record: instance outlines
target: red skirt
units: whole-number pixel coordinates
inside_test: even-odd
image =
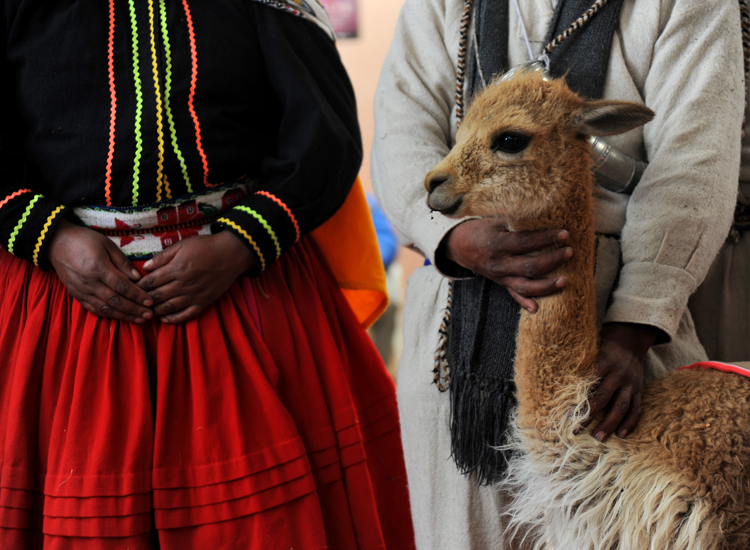
[[[176,326],[154,322],[139,325],[100,318],[88,313],[69,295],[54,272],[44,272],[0,250],[0,550],[160,549],[400,549],[414,546],[394,387],[367,335],[362,330],[312,242],[304,239],[256,280],[242,279],[194,320]]]

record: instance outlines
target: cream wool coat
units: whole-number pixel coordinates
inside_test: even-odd
[[[711,359],[728,362],[750,361],[750,278],[750,232],[746,231],[741,234],[738,241],[733,240],[724,244],[700,287],[690,299],[689,306],[700,339]],[[738,202],[750,205],[750,130],[746,129],[742,146]],[[746,105],[745,119],[750,121],[750,105]]]
[[[632,197],[596,189],[597,232],[622,238],[601,238],[597,263],[599,321],[644,323],[660,328],[670,341],[652,348],[647,357],[647,379],[662,375],[669,369],[706,358],[685,304],[701,281],[728,233],[737,192],[744,93],[739,15],[737,0],[625,0],[613,43],[603,97],[645,103],[657,113],[653,123],[608,140],[614,145],[637,158],[647,158],[650,164]],[[448,231],[459,222],[428,211],[423,183],[426,173],[446,155],[455,138],[454,91],[462,0],[406,0],[380,79],[375,102],[376,132],[372,158],[373,183],[380,203],[403,237],[403,243],[422,252],[434,265],[436,248]],[[503,486],[481,488],[458,473],[450,456],[449,399],[431,384],[434,353],[442,311],[446,304],[447,278],[435,266],[422,267],[410,278],[404,310],[404,350],[399,369],[398,389],[402,428],[418,548],[454,550],[512,548],[512,544],[503,538]],[[521,0],[519,4],[535,55],[541,51],[556,0]],[[512,66],[529,60],[518,18],[510,2],[509,62]],[[616,288],[612,291],[621,255],[622,267]]]

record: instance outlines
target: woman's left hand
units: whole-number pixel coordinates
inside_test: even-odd
[[[192,237],[178,242],[162,251],[144,265],[144,269],[150,273],[138,282],[138,286],[147,291],[154,301],[153,311],[165,323],[183,323],[195,317],[224,293],[240,275],[252,266],[254,261],[251,253],[240,240],[228,230],[214,235]]]

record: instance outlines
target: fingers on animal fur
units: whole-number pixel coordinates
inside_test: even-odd
[[[589,400],[591,411],[588,421],[583,426],[587,426],[597,415],[603,411],[612,398],[612,393],[606,389],[606,385],[603,389],[601,385],[595,390]]]
[[[524,253],[531,252],[542,246],[539,242],[539,235],[531,232],[519,232],[521,233],[510,234],[511,238],[515,241],[514,251],[518,253]]]
[[[640,392],[633,395],[628,413],[621,423],[617,433],[620,438],[624,438],[634,430],[640,418],[642,398],[642,393]]]
[[[561,230],[556,234],[555,239],[555,243],[554,241],[555,246],[561,246],[567,243],[567,239],[569,238],[569,233],[565,230]]]
[[[533,256],[524,254],[520,255],[511,256],[505,259],[498,267],[502,267],[504,273],[498,272],[494,275],[499,276],[523,277],[527,279],[535,279],[543,276],[558,268],[570,259],[573,253],[572,249],[566,248],[539,254]],[[553,289],[555,282],[563,278],[560,277],[552,279],[544,279],[550,283],[548,294],[536,294],[539,295],[546,295],[555,291]],[[521,294],[527,294],[522,291]],[[557,288],[562,288],[563,285]]]
[[[509,293],[519,305],[530,313],[534,313],[538,310],[538,306],[534,300],[520,295],[511,288],[506,287]]]
[[[528,298],[548,296],[559,292],[562,287],[558,287],[558,281],[565,278],[537,279],[532,279],[521,277],[505,277],[499,282],[509,290],[513,290],[521,296]]]
[[[521,275],[527,278],[533,278],[543,274],[543,270],[546,266],[540,264],[540,262],[536,261],[534,257],[530,257],[524,260],[522,264]]]
[[[604,418],[595,429],[595,438],[604,443],[609,438],[622,423],[627,416],[630,410],[632,401],[633,393],[632,387],[627,386],[618,392],[611,407],[609,409]]]
[[[496,277],[504,277],[521,278],[525,280],[532,279],[536,279],[556,269],[567,261],[562,251],[557,250],[533,256],[526,254],[513,255],[503,259],[492,266],[492,274]],[[513,287],[520,293],[526,296],[534,296],[534,294],[529,294],[516,287]],[[544,279],[550,283],[550,291],[556,279]]]
[[[557,230],[546,230],[544,231],[525,231],[507,234],[509,248],[516,254],[524,254],[536,251],[543,248],[554,246],[560,241],[559,236],[563,231]]]
[[[496,216],[478,219],[477,221],[480,221],[493,229],[497,232],[504,233],[508,233],[509,229],[507,220],[503,216],[497,215]]]
[[[547,264],[544,266],[545,270],[542,274],[545,274],[559,267],[571,259],[574,253],[573,249],[570,247],[567,247],[539,255],[534,257],[540,262]]]

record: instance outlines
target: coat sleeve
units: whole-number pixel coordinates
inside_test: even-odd
[[[468,276],[471,272],[435,256],[443,237],[456,225],[466,219],[454,220],[429,210],[426,203],[427,193],[423,185],[426,174],[448,153],[452,144],[455,112],[456,51],[449,51],[445,44],[457,43],[460,20],[460,3],[443,0],[406,0],[401,12],[393,40],[382,70],[375,98],[375,136],[372,154],[372,179],[375,192],[382,207],[401,235],[402,243],[421,252],[444,274],[452,276]]]
[[[52,268],[46,258],[46,246],[57,222],[64,216],[65,207],[60,203],[37,192],[33,181],[29,181],[25,174],[26,158],[15,146],[18,141],[17,131],[14,131],[15,97],[6,47],[8,37],[4,18],[2,22],[3,37],[0,47],[0,247],[13,254],[45,269]]]
[[[644,129],[644,144],[650,163],[628,204],[625,224],[621,236],[623,267],[604,321],[648,324],[664,332],[658,343],[667,343],[674,337],[690,296],[702,281],[728,233],[737,192],[744,99],[742,48],[738,5],[736,1],[664,0],[661,7],[660,33],[654,45],[653,56],[643,91],[644,101],[657,115]]]
[[[292,14],[259,4],[254,4],[258,36],[273,101],[281,105],[282,114],[277,133],[267,137],[276,143],[274,156],[264,159],[261,166],[260,191],[248,197],[221,218],[218,225],[235,233],[248,247],[255,257],[256,265],[249,275],[257,275],[288,249],[302,236],[310,232],[332,216],[345,200],[355,180],[361,164],[362,150],[354,93],[333,41],[316,25]]]

